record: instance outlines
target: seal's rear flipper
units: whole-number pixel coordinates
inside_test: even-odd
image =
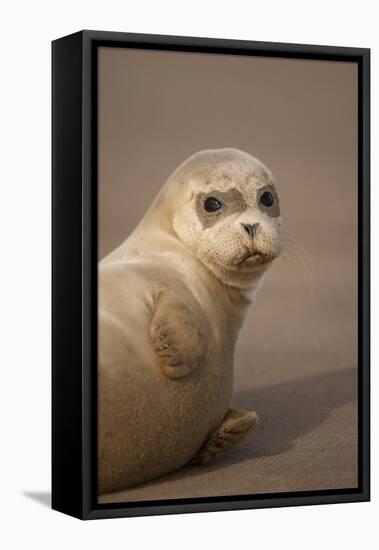
[[[258,417],[255,411],[249,411],[229,409],[220,425],[212,434],[206,443],[195,456],[189,464],[201,464],[208,463],[214,456],[231,448],[241,441],[247,433],[255,428],[258,422]]]

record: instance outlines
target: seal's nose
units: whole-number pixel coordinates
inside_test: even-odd
[[[259,225],[259,223],[251,224],[247,224],[241,223],[242,226],[251,238],[252,238],[256,235]]]

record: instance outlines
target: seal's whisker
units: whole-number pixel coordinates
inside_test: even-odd
[[[287,234],[284,234],[281,239],[283,247],[284,246],[290,248],[296,248],[302,251],[307,258],[312,269],[313,269],[313,261],[311,256],[302,243]]]
[[[296,265],[296,258],[291,254],[282,254],[274,264],[280,269],[283,274],[289,269],[291,270],[291,278],[294,280],[296,289],[299,290],[300,295],[302,295],[306,284],[301,276],[302,271],[298,269],[298,265]]]
[[[278,257],[280,267],[281,266],[285,265],[295,269],[293,275],[296,279],[302,274],[305,278],[296,281],[296,285],[300,290],[300,294],[303,294],[305,290],[313,287],[314,273],[313,261],[311,256],[301,243],[287,234],[286,234],[281,237],[274,240],[280,242],[282,249],[282,254]],[[299,263],[301,266],[301,270],[299,270]]]
[[[294,242],[289,244],[294,252],[294,255],[298,255],[302,262],[305,270],[309,279],[309,286],[312,287],[314,278],[314,269],[313,260],[311,256],[307,250],[300,243]]]

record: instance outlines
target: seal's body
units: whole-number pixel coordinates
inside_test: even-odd
[[[249,155],[232,149],[199,152],[181,165],[169,179],[138,227],[122,245],[101,262],[99,273],[99,389],[98,433],[99,437],[98,478],[100,493],[117,490],[149,480],[193,462],[203,462],[238,442],[257,423],[255,412],[229,410],[232,394],[234,349],[245,312],[261,283],[264,272],[280,251],[280,212],[272,175],[261,163]]]

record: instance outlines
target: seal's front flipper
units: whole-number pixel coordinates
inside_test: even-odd
[[[159,358],[160,364],[164,373],[168,378],[175,379],[181,378],[187,376],[199,365],[204,356],[206,345],[206,339],[201,331],[201,324],[195,312],[190,310],[185,304],[173,300],[169,294],[164,293],[160,295],[156,305],[156,311],[151,322],[150,331],[151,340],[154,348]]]
[[[212,434],[209,439],[192,460],[190,464],[203,464],[209,462],[214,456],[231,448],[241,441],[245,437],[247,433],[255,428],[258,422],[258,417],[255,411],[249,411],[229,409],[220,425]]]

